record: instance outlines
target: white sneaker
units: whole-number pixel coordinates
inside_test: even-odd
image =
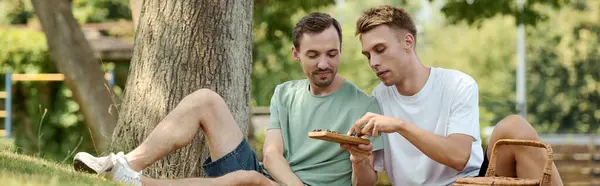
[[[114,156],[115,158],[114,164],[112,168],[108,173],[107,171],[107,177],[115,181],[130,185],[138,186],[142,185],[140,180],[141,172],[137,172],[131,169],[129,166],[128,162],[123,154],[118,154]]]
[[[80,152],[75,155],[73,163],[74,169],[77,171],[90,173],[95,174],[101,174],[109,170],[113,167],[115,157],[115,153],[112,153],[107,156],[100,157],[96,157],[88,153],[84,152]]]

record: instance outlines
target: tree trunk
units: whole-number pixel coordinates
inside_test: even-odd
[[[117,126],[113,135],[112,151],[129,151],[139,145],[155,127],[184,97],[201,88],[211,88],[223,97],[244,135],[247,134],[250,92],[251,53],[252,41],[251,34],[253,1],[221,0],[181,0],[179,1],[143,1],[139,24],[136,31],[133,56]],[[201,130],[189,145],[173,152],[144,171],[148,176],[158,178],[175,178],[204,176],[201,166],[207,155],[207,147]]]
[[[73,97],[77,98],[80,107],[82,111],[87,124],[92,133],[93,140],[99,152],[107,150],[118,115],[114,109],[110,109],[114,102],[111,98],[113,94],[112,90],[108,88],[108,84],[104,77],[104,73],[100,61],[96,59],[92,50],[72,13],[70,1],[64,0],[32,0],[34,10],[41,24],[46,37],[50,53],[60,72],[64,74],[66,83],[73,93]]]
[[[141,11],[141,7],[142,3],[143,0],[130,0],[130,8],[132,15],[132,20],[134,24],[134,30],[136,30],[138,25],[140,15]]]

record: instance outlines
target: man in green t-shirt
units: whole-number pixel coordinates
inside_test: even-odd
[[[350,130],[355,121],[368,112],[380,113],[379,106],[375,99],[367,95],[336,72],[340,63],[341,45],[341,28],[336,20],[324,13],[310,13],[298,22],[293,31],[293,58],[301,64],[306,79],[285,82],[277,86],[273,95],[270,108],[271,114],[263,149],[264,160],[261,164],[243,136],[223,99],[211,90],[203,89],[189,95],[159,123],[142,144],[127,154],[121,152],[102,157],[96,157],[84,152],[78,153],[74,159],[75,170],[104,174],[112,180],[134,185],[184,185],[188,184],[201,185],[260,185],[280,183],[284,185],[351,185],[353,178],[353,165],[350,160],[350,153],[335,143],[309,138],[307,133],[316,129],[335,131],[342,134]],[[141,171],[169,153],[190,143],[199,130],[203,131],[208,143],[210,156],[202,166],[209,178],[194,178],[178,180],[157,180],[141,176]],[[380,150],[383,145],[381,139],[372,139],[373,150]]]

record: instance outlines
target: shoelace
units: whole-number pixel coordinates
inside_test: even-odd
[[[139,185],[140,181],[139,173],[135,172],[131,172],[123,170],[122,169],[123,173],[119,175],[122,175],[121,179],[125,179],[120,181],[123,181],[129,184],[134,184]]]

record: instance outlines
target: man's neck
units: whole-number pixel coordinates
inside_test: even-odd
[[[414,59],[409,68],[406,72],[408,73],[406,77],[399,83],[395,85],[397,90],[401,95],[408,96],[412,96],[418,93],[424,87],[427,82],[431,71],[431,67],[426,67],[419,62],[418,59]]]
[[[343,84],[344,80],[342,77],[337,74],[336,74],[333,81],[332,82],[329,86],[325,87],[320,87],[316,86],[311,83],[309,85],[309,90],[311,93],[312,94],[316,96],[325,96],[330,94],[340,89]]]

